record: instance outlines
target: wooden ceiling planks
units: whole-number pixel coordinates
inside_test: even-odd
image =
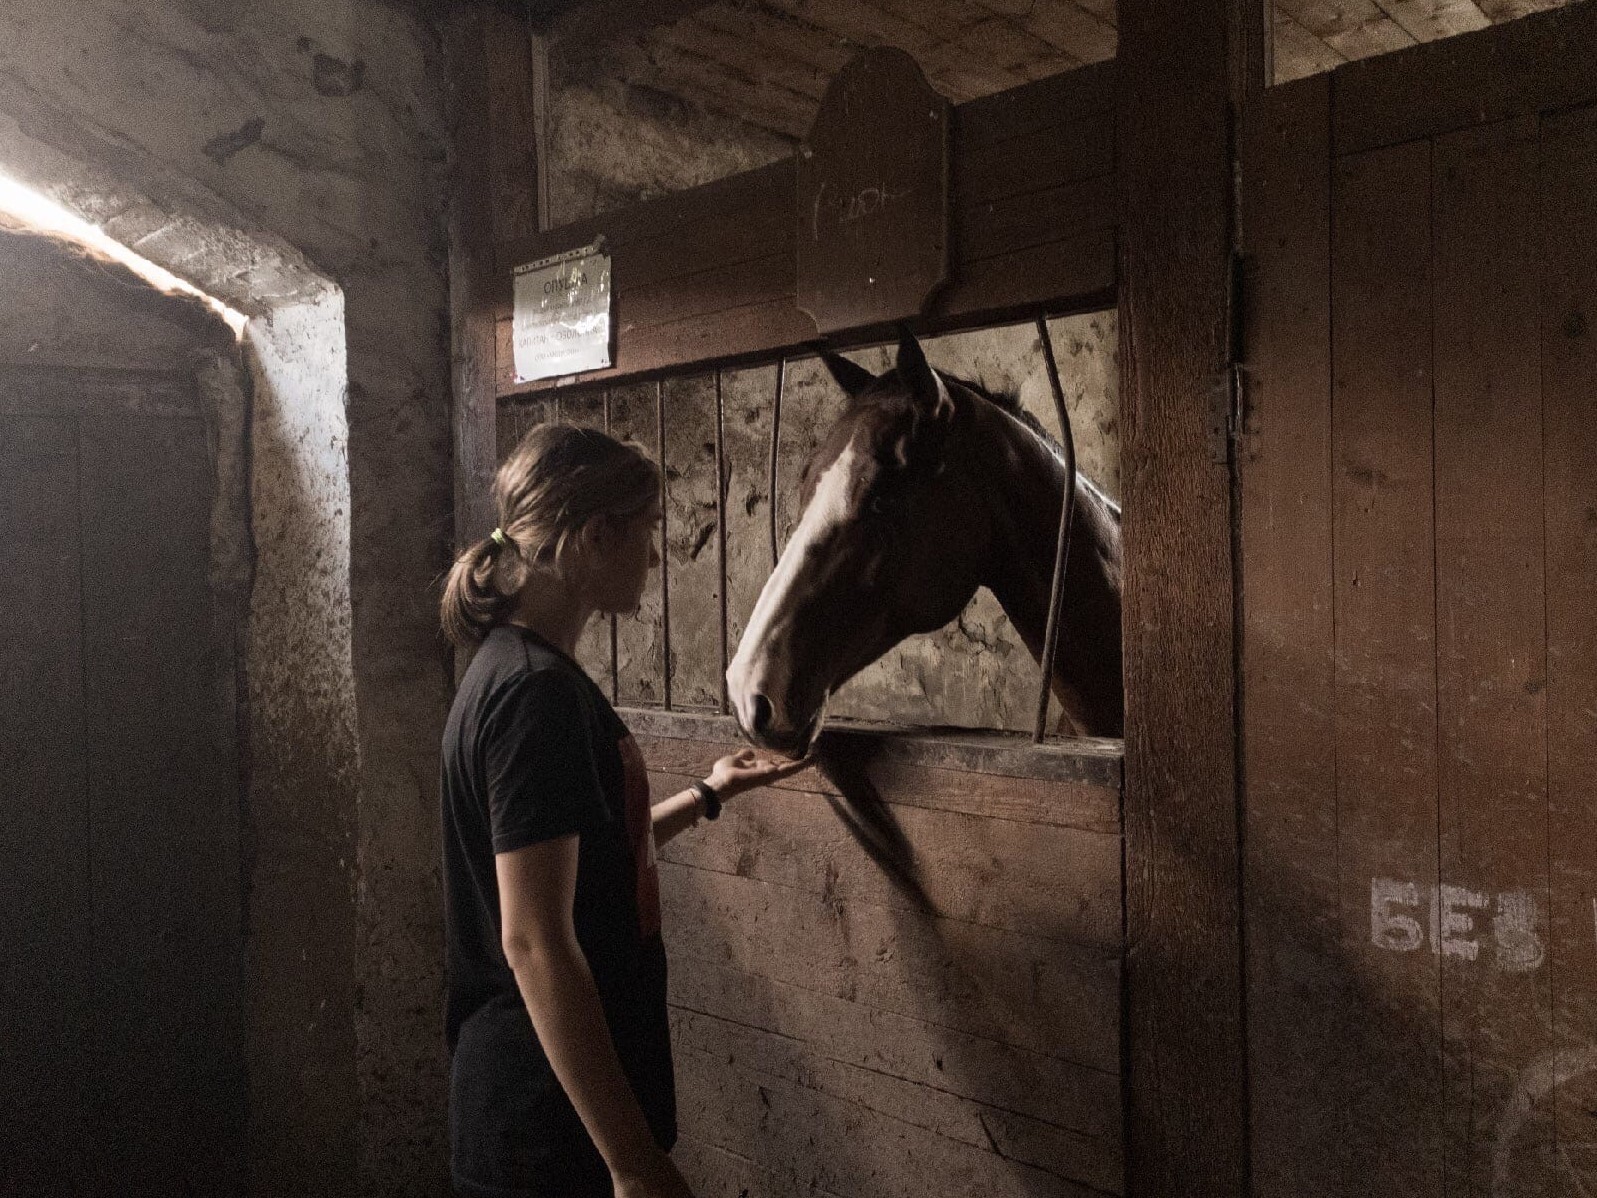
[[[664,12],[695,10],[646,34],[622,39],[615,61],[629,81],[797,140],[805,135],[827,81],[861,48],[891,44],[915,56],[935,88],[957,105],[1114,56],[1117,42],[1116,0],[721,0],[696,6],[678,0]],[[1566,5],[1574,0],[1274,0],[1274,80],[1279,83],[1322,72],[1348,61],[1368,58]]]

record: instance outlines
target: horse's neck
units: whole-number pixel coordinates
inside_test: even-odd
[[[994,507],[992,520],[997,542],[985,582],[1037,661],[1043,656],[1058,527],[1068,470],[1053,449],[1018,419],[992,406],[982,415],[991,435],[983,464],[990,484],[984,489]],[[1118,735],[1123,709],[1119,636],[1120,602],[1118,527],[1110,509],[1078,478],[1069,560],[1062,601],[1062,628],[1050,684],[1076,731]],[[1112,635],[1089,634],[1110,624]]]

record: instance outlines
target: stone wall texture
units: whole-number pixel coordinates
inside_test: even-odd
[[[374,0],[87,0],[71,5],[13,0],[0,9],[0,169],[52,194],[146,256],[259,319],[249,342],[255,355],[254,514],[260,553],[251,610],[251,964],[254,981],[252,1186],[257,1194],[442,1194],[447,1192],[435,773],[449,675],[436,628],[433,585],[445,561],[451,506],[443,205],[447,141],[437,38],[411,7]]]

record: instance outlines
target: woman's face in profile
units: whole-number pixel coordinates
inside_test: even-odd
[[[656,547],[661,519],[661,511],[657,499],[635,517],[623,520],[611,520],[598,545],[600,551],[590,576],[591,600],[600,612],[629,613],[639,606],[649,572],[659,564],[660,558]]]

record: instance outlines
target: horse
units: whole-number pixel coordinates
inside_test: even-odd
[[[1057,647],[1049,682],[1062,707],[1061,730],[1083,736],[1120,736],[1123,728],[1121,621],[1121,516],[1119,507],[1084,475],[1070,470],[1064,454],[1014,399],[932,369],[915,337],[906,333],[899,343],[894,369],[880,376],[826,350],[821,357],[850,403],[800,473],[802,517],[764,587],[727,673],[729,699],[739,728],[752,744],[789,756],[804,756],[820,731],[828,699],[841,685],[911,634],[932,631],[955,619],[982,585],[993,593],[1035,659],[1042,660],[1061,506],[1069,486],[1076,499]]]

